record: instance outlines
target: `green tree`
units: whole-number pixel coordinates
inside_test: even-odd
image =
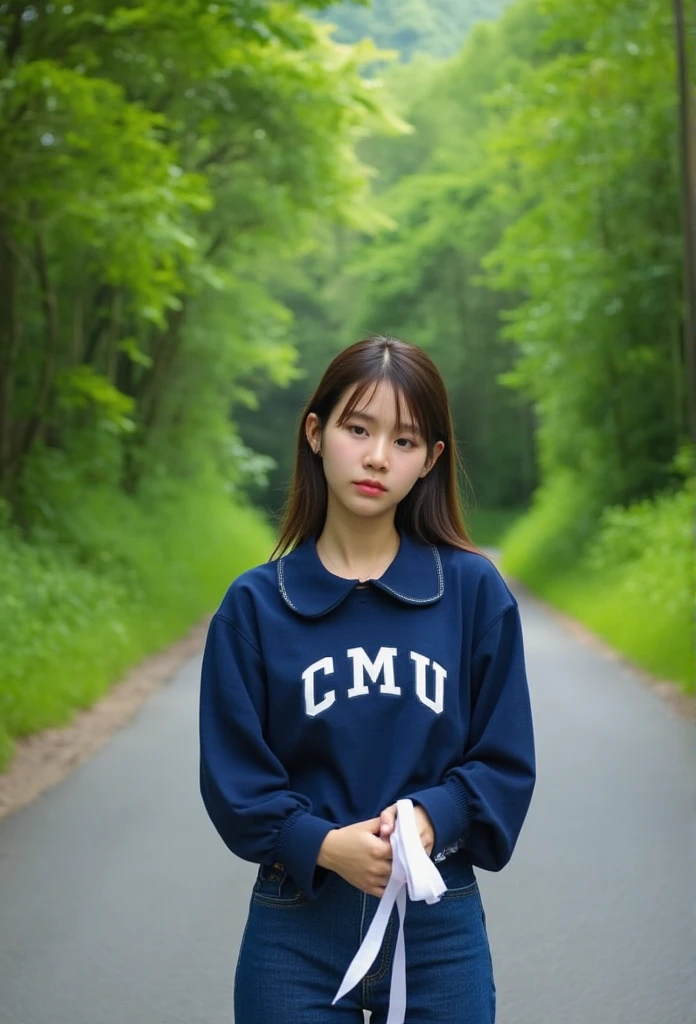
[[[372,46],[340,47],[293,2],[127,3],[93,0],[79,8],[7,3],[0,10],[0,256],[3,299],[0,326],[0,487],[22,521],[30,517],[37,489],[28,486],[31,459],[41,461],[40,477],[84,459],[86,471],[136,487],[145,471],[191,473],[206,459],[230,469],[229,412],[233,400],[245,397],[235,380],[252,369],[282,382],[291,372],[293,353],[287,341],[288,312],[263,289],[265,261],[297,251],[319,217],[366,226],[374,216],[366,197],[366,172],[355,154],[355,140],[368,124],[386,121],[371,89],[360,79],[360,66],[375,56]]]
[[[506,313],[505,335],[515,341],[522,356],[509,380],[532,397],[539,412],[539,450],[545,475],[563,466],[574,470],[603,503],[625,502],[657,491],[670,482],[672,462],[685,436],[684,362],[680,339],[680,267],[674,67],[670,4],[665,0],[651,0],[634,9],[614,0],[584,4],[581,11],[552,0],[537,5],[549,22],[544,41],[548,58],[496,95],[507,115],[489,146],[489,175],[510,184],[498,190],[496,201],[509,222],[500,242],[486,260],[493,287],[520,291],[524,300]]]

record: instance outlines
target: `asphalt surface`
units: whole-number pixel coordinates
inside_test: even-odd
[[[577,639],[537,603],[521,599],[537,736],[539,779],[532,807],[512,861],[501,874],[478,873],[488,920],[498,994],[498,1024],[696,1024],[696,764],[693,729],[618,662]],[[94,758],[30,806],[0,822],[0,1023],[14,1024],[231,1024],[235,964],[255,868],[229,855],[207,819],[197,791],[197,696],[199,659],[193,659]]]

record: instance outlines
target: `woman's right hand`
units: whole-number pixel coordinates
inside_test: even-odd
[[[334,871],[355,887],[373,896],[381,897],[391,874],[392,858],[391,844],[389,839],[380,838],[380,818],[374,818],[330,831],[325,838],[320,849],[317,864],[321,867]]]

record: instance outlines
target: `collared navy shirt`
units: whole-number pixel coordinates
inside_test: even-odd
[[[329,829],[372,818],[400,798],[409,798],[426,809],[435,829],[435,852],[457,843],[476,866],[499,871],[510,858],[529,806],[535,781],[534,737],[517,602],[493,565],[484,556],[448,547],[423,544],[403,533],[397,555],[383,575],[366,586],[331,574],[319,560],[314,539],[307,540],[287,555],[243,573],[231,585],[210,625],[203,662],[200,705],[201,792],[208,812],[225,843],[238,856],[256,863],[282,862],[304,893],[314,897],[325,875],[315,867],[319,850]]]

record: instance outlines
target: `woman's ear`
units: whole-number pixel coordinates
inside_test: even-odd
[[[318,417],[315,413],[310,412],[307,417],[305,423],[305,433],[309,444],[314,453],[318,455],[321,453],[321,425]]]
[[[423,479],[430,471],[433,467],[445,448],[444,442],[438,441],[434,446],[431,454],[427,460],[423,469],[419,475]]]

